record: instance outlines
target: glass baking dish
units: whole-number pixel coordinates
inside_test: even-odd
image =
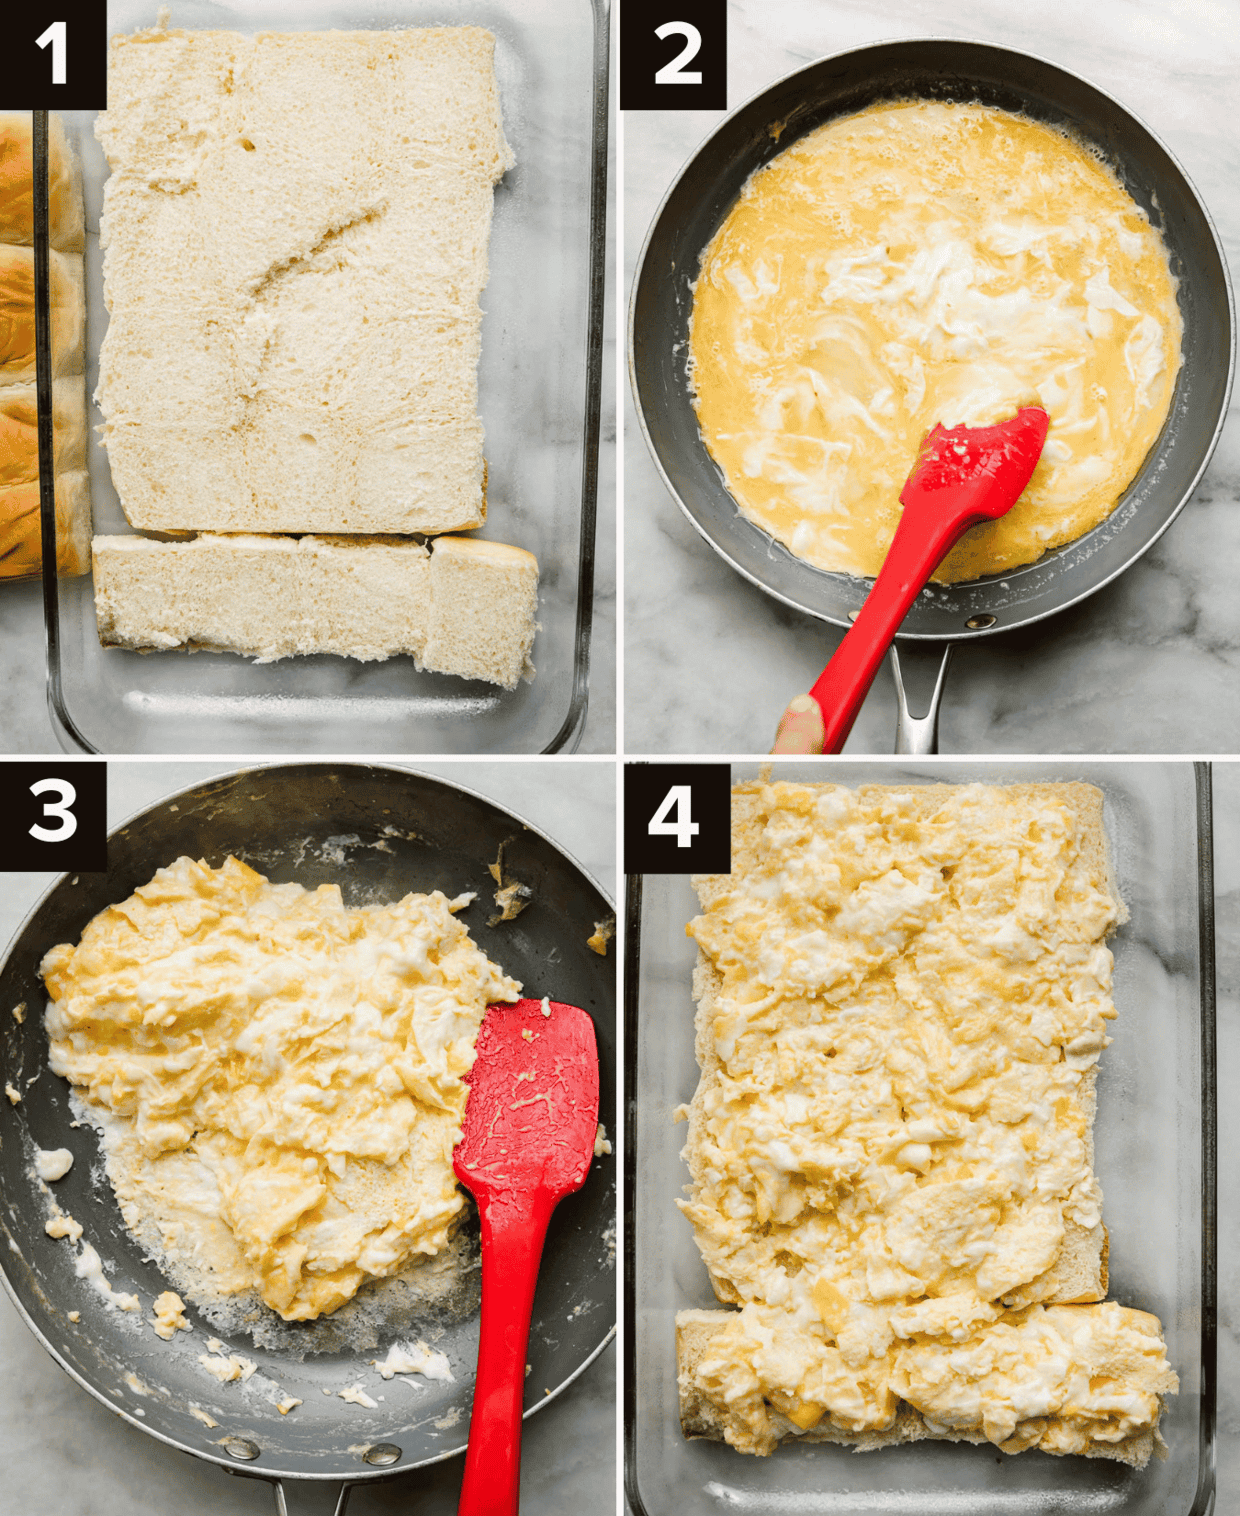
[[[1095,1157],[1110,1236],[1110,1298],[1159,1314],[1181,1387],[1161,1421],[1170,1454],[1139,1472],[1115,1462],[1032,1452],[1008,1457],[990,1446],[925,1442],[859,1455],[835,1444],[784,1445],[766,1459],[739,1454],[724,1444],[684,1439],[678,1422],[674,1314],[680,1308],[718,1306],[688,1225],[673,1204],[689,1175],[680,1157],[685,1131],[670,1115],[696,1088],[691,976],[697,949],[683,927],[699,910],[688,877],[630,876],[626,928],[626,1179],[625,1426],[627,1495],[636,1516],[712,1516],[721,1511],[807,1516],[903,1513],[907,1516],[1048,1516],[1089,1511],[1147,1516],[1204,1516],[1214,1508],[1215,1214],[1214,934],[1209,766],[1184,763],[1040,762],[793,762],[778,765],[775,777],[857,783],[1088,781],[1102,788],[1115,873],[1132,918],[1112,938],[1117,1019],[1099,1070]],[[733,778],[757,778],[757,764],[735,764]]]
[[[45,585],[50,709],[63,746],[108,752],[206,751],[501,752],[571,751],[580,738],[587,702],[592,611],[605,237],[609,0],[378,0],[173,0],[172,25],[240,31],[380,28],[475,23],[494,32],[504,129],[518,161],[496,188],[479,382],[488,472],[488,521],[479,535],[534,551],[541,569],[534,681],[511,692],[482,682],[417,671],[409,656],[368,664],[330,656],[292,658],[264,665],[230,654],[141,654],[99,645],[91,578],[51,580]],[[93,132],[94,112],[65,112],[63,118],[82,155],[86,215],[87,392],[97,384],[99,347],[107,325],[98,230],[107,163]],[[89,461],[97,533],[129,533],[99,440],[92,430]],[[158,0],[108,0],[110,33],[155,25]],[[91,400],[91,427],[103,419]]]

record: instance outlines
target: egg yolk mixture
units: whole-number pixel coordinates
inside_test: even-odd
[[[847,788],[778,782],[733,790],[733,874],[695,879],[703,911],[688,928],[700,948],[698,1054],[703,1074],[689,1117],[690,1198],[681,1202],[718,1295],[740,1311],[682,1313],[713,1328],[693,1389],[726,1412],[726,1440],[747,1453],[769,1454],[782,1438],[824,1424],[852,1435],[892,1429],[901,1403],[917,1410],[930,1434],[986,1438],[1009,1451],[1087,1452],[1156,1429],[1163,1393],[1176,1388],[1157,1318],[1104,1301],[1106,1288],[1100,1191],[1091,1165],[1095,1067],[1112,1017],[1111,954],[1103,941],[1123,912],[1109,886],[1099,792],[1086,786]]]
[[[1021,405],[1041,405],[1051,418],[1047,442],[1028,487],[1005,518],[970,529],[933,576],[948,583],[1015,568],[1081,536],[1109,515],[1141,466],[1168,413],[1180,359],[1181,322],[1168,257],[1159,235],[1113,173],[1070,136],[1030,119],[982,105],[917,101],[878,105],[807,134],[753,174],[703,255],[691,319],[689,363],[701,433],[742,513],[816,568],[869,576],[881,568],[901,513],[898,497],[924,436],[936,424],[982,426],[1009,419]]]
[[[53,947],[40,966],[51,999],[46,1015],[52,1070],[71,1081],[103,1129],[107,1170],[131,1230],[155,1227],[166,1258],[197,1273],[222,1295],[253,1289],[286,1320],[312,1319],[341,1307],[368,1278],[389,1276],[418,1255],[433,1255],[444,1246],[465,1203],[452,1169],[479,1027],[488,1002],[518,999],[520,987],[482,953],[454,914],[474,897],[410,894],[392,905],[345,908],[337,885],[274,884],[234,857],[217,869],[183,857],[87,925],[79,944]]]

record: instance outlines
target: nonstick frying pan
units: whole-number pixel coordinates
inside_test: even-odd
[[[701,255],[753,170],[829,119],[858,111],[879,100],[915,97],[973,101],[1021,112],[1072,132],[1100,149],[1167,243],[1183,321],[1183,360],[1167,422],[1139,473],[1111,517],[1082,537],[1032,564],[964,584],[927,586],[904,621],[900,637],[951,643],[1015,629],[1065,609],[1105,586],[1153,545],[1187,503],[1211,456],[1225,418],[1234,365],[1234,309],[1227,267],[1213,222],[1181,167],[1155,135],[1109,95],[1070,72],[1041,58],[985,43],[944,39],[913,39],[874,44],[825,58],[785,76],[727,116],[687,163],[661,203],[641,253],[631,299],[629,329],[630,378],[643,434],[668,489],[697,530],[735,570],[784,604],[839,626],[848,626],[872,581],[813,568],[741,516],[699,434],[686,368],[688,330]]]
[[[409,1314],[409,1304],[388,1293],[373,1347],[346,1346],[335,1315],[316,1323],[283,1323],[264,1311],[266,1346],[244,1331],[221,1331],[189,1305],[193,1329],[164,1344],[145,1322],[168,1281],[126,1229],[100,1166],[93,1128],[72,1129],[67,1083],[48,1070],[39,962],[51,945],[76,941],[87,922],[183,853],[219,865],[231,851],[275,881],[340,882],[347,903],[387,902],[412,891],[478,892],[463,916],[476,943],[530,992],[582,1006],[594,1019],[600,1058],[600,1120],[614,1131],[615,957],[594,954],[586,941],[614,908],[580,866],[543,834],[484,797],[436,778],[370,765],[305,763],[252,769],[208,780],[161,801],[111,834],[107,873],[62,876],[23,923],[0,974],[0,1076],[22,1092],[19,1106],[0,1099],[0,1278],[31,1330],[78,1383],[135,1427],[197,1457],[274,1482],[277,1512],[296,1512],[302,1480],[340,1483],[339,1514],[352,1484],[405,1472],[462,1452],[468,1431],[478,1327],[476,1270],[462,1297]],[[526,1415],[560,1392],[592,1361],[614,1334],[615,1186],[611,1159],[603,1159],[553,1216],[542,1264],[530,1339]],[[142,1316],[106,1310],[102,1296],[73,1273],[78,1248],[45,1235],[46,1203],[29,1174],[31,1143],[43,1148],[68,1147],[77,1160],[54,1194],[105,1260],[114,1287],[140,1296]],[[422,1337],[449,1357],[455,1381],[382,1381],[369,1363],[409,1337]],[[248,1384],[218,1384],[197,1363],[212,1334],[260,1367]],[[490,927],[495,885],[488,871],[503,844],[503,874],[528,886],[533,900],[515,920]],[[264,1379],[304,1402],[281,1417]],[[335,1393],[360,1382],[376,1410],[345,1403]],[[193,1405],[219,1424],[211,1429],[193,1415]],[[28,1012],[20,1023],[9,1012],[24,1001]]]

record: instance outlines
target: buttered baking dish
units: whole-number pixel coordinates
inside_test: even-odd
[[[746,1456],[721,1443],[684,1439],[679,1428],[674,1317],[684,1307],[718,1307],[688,1223],[674,1205],[689,1177],[680,1155],[687,1128],[672,1123],[673,1108],[690,1099],[697,1084],[691,981],[697,950],[683,927],[700,909],[687,876],[631,876],[626,919],[626,1488],[634,1512],[702,1516],[725,1511],[806,1515],[916,1512],[920,1516],[1049,1516],[1054,1513],[1112,1512],[1135,1516],[1205,1516],[1214,1504],[1215,1241],[1214,1236],[1215,1148],[1213,901],[1209,767],[1184,763],[833,763],[830,768],[798,761],[778,764],[773,777],[855,785],[1087,781],[1100,787],[1116,880],[1131,917],[1111,938],[1117,1020],[1100,1066],[1095,1141],[1110,1247],[1110,1298],[1160,1315],[1180,1385],[1162,1419],[1169,1454],[1139,1472],[1116,1462],[1033,1452],[1007,1457],[992,1446],[925,1442],[862,1454],[831,1444],[782,1446],[769,1459]],[[733,780],[757,778],[757,766],[736,764]]]
[[[145,654],[99,645],[90,577],[45,584],[50,707],[62,743],[70,750],[117,752],[196,751],[538,752],[574,749],[586,714],[592,620],[605,226],[609,0],[409,0],[375,9],[359,0],[236,0],[227,6],[172,0],[171,26],[236,30],[366,30],[428,25],[479,25],[493,31],[504,129],[518,161],[496,187],[479,377],[479,408],[486,434],[489,519],[479,535],[532,550],[541,565],[534,679],[512,690],[418,670],[409,656],[368,663],[328,656],[293,657],[264,665],[234,654]],[[87,232],[87,393],[98,383],[98,352],[107,326],[98,231],[107,162],[93,131],[94,113],[66,112],[64,120],[82,158]],[[96,534],[130,533],[97,435],[92,431],[89,456]],[[156,25],[156,0],[108,0],[110,33]],[[90,401],[91,428],[103,419]]]

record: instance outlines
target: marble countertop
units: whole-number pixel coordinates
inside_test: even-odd
[[[275,1508],[270,1485],[235,1477],[140,1435],[83,1392],[42,1349],[6,1297],[0,1293],[0,1358],[6,1373],[0,1392],[0,1465],[4,1470],[4,1507],[13,1511],[100,1516],[213,1516],[270,1512]],[[554,1516],[615,1508],[616,1352],[610,1345],[573,1385],[526,1423],[523,1441],[522,1509]],[[407,765],[454,780],[494,798],[548,832],[615,898],[615,765],[608,762],[431,762]],[[355,1488],[349,1504],[349,1516],[377,1516],[416,1509],[427,1516],[447,1516],[456,1510],[463,1461],[459,1457],[382,1485]],[[109,825],[113,825],[162,796],[235,764],[162,762],[109,764]],[[0,874],[0,943],[6,947],[22,918],[54,876]],[[292,1516],[331,1516],[325,1489],[300,1489]]]
[[[1142,560],[1087,602],[1031,629],[972,642],[958,652],[946,687],[939,735],[943,752],[1240,752],[1240,600],[1233,587],[1240,553],[1240,429],[1233,411],[1214,459],[1184,514]],[[1240,267],[1240,197],[1237,193],[1239,31],[1235,4],[1206,0],[1169,7],[1146,0],[1105,0],[1089,7],[1063,0],[1023,9],[1006,0],[963,0],[949,8],[922,0],[730,0],[729,99],[734,107],[780,76],[825,54],[878,40],[917,35],[961,36],[1027,50],[1074,70],[1117,97],[1171,146],[1212,212],[1235,276]],[[840,631],[771,600],[731,570],[697,534],[669,496],[648,456],[625,385],[625,505],[624,744],[628,753],[765,752],[788,698],[809,687],[838,643]],[[624,256],[626,300],[645,233],[666,189],[722,112],[627,113],[624,124]],[[891,752],[896,700],[889,665],[884,666],[845,751]],[[720,699],[719,656],[727,658],[727,699]]]

